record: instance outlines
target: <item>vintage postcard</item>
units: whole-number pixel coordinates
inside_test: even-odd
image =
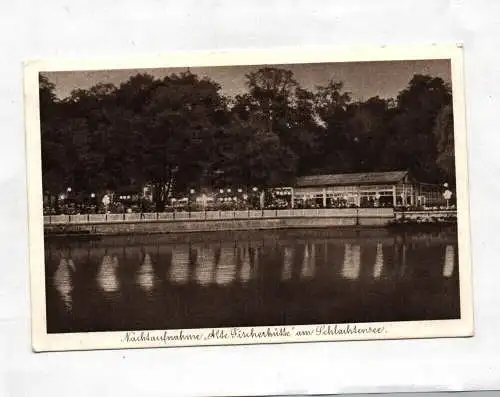
[[[25,74],[32,318],[32,343],[35,351],[358,340],[473,336],[472,282],[469,225],[464,80],[461,45],[431,45],[348,49],[308,48],[222,52],[176,53],[153,57],[92,61],[43,61],[26,63]]]

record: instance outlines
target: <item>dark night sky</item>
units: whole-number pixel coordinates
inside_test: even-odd
[[[395,98],[400,90],[404,89],[414,74],[428,74],[432,76],[443,78],[446,82],[451,82],[450,62],[446,60],[413,60],[409,61],[394,61],[304,64],[273,65],[291,70],[295,78],[303,88],[313,89],[317,85],[324,85],[331,79],[344,82],[344,90],[350,92],[355,100],[365,100],[373,96],[378,96],[386,98]],[[109,70],[93,71],[51,72],[44,73],[56,86],[57,95],[61,98],[66,96],[75,88],[88,88],[98,83],[111,83],[118,85],[133,75],[139,73],[148,73],[157,77],[161,77],[174,73],[183,72],[188,68],[157,68],[149,69]],[[195,67],[189,68],[193,73],[211,78],[221,85],[223,94],[233,96],[246,90],[245,83],[245,74],[258,69],[262,66],[219,66],[217,67]]]

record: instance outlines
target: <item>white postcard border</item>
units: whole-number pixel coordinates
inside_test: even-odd
[[[130,57],[121,59],[95,60],[57,60],[26,62],[24,87],[28,188],[29,248],[32,324],[32,346],[34,351],[50,351],[131,348],[276,343],[424,338],[473,336],[474,330],[472,287],[467,160],[466,112],[464,91],[463,48],[460,44],[425,45],[342,48],[318,47],[236,51],[199,52],[180,52],[148,57]],[[455,144],[455,159],[457,186],[459,271],[461,320],[449,320],[355,324],[256,327],[185,330],[157,330],[55,334],[48,334],[46,327],[46,310],[42,192],[40,124],[38,89],[38,72],[52,71],[186,67],[305,63],[422,60],[428,59],[451,59]],[[241,332],[250,333],[242,336]]]

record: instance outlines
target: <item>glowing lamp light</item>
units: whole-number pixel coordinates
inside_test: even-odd
[[[230,187],[229,189],[228,187],[227,192],[230,193],[231,191]]]
[[[190,194],[194,194],[195,192],[195,190],[194,189],[190,189]]]
[[[221,189],[219,191],[221,194],[225,192],[223,191],[225,190]]]
[[[246,194],[244,194],[243,197],[244,200],[247,200],[248,199],[248,195]]]
[[[70,187],[68,187],[67,190],[68,193],[72,191],[72,188]]]
[[[238,193],[242,193],[242,189],[240,187],[238,190]]]
[[[91,193],[90,196],[91,198],[95,198],[96,194],[95,196],[95,193]]]
[[[258,189],[257,187],[253,187],[252,189],[255,193]]]

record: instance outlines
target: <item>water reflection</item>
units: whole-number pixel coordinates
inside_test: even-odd
[[[247,245],[243,246],[240,251],[241,257],[240,279],[243,283],[247,283],[250,280],[251,276],[250,249],[250,247]]]
[[[172,252],[172,256],[170,270],[170,281],[175,283],[182,284],[187,283],[189,279],[189,272],[190,254],[189,245],[178,245],[173,248]]]
[[[197,283],[203,286],[206,286],[214,282],[215,262],[215,254],[213,249],[209,247],[201,246],[195,248],[196,256],[197,259],[196,262],[195,279]]]
[[[71,311],[72,307],[72,296],[71,294],[73,289],[72,280],[72,273],[75,269],[72,259],[61,258],[61,259],[54,275],[53,280],[54,286],[60,295],[61,299],[65,306],[68,311]]]
[[[154,274],[153,265],[151,257],[149,253],[145,253],[143,262],[138,272],[137,278],[137,282],[141,288],[143,288],[147,293],[153,289],[155,281]]]
[[[344,263],[343,261],[342,275],[344,278],[353,280],[358,279],[360,275],[361,265],[360,261],[361,255],[361,249],[359,245],[353,245],[349,243],[345,244]]]
[[[288,246],[284,248],[283,256],[284,254],[283,260],[282,277],[281,277],[283,281],[286,281],[291,279],[292,278],[292,274],[294,255],[294,251],[293,247],[288,247]]]
[[[304,248],[304,255],[302,265],[301,276],[304,278],[310,278],[314,277],[316,269],[316,248],[315,244],[306,244]]]
[[[420,320],[430,317],[450,318],[459,314],[457,248],[456,235],[444,236],[443,240],[408,235],[367,237],[354,233],[344,236],[338,231],[335,237],[323,237],[295,231],[292,236],[281,237],[274,234],[250,235],[231,239],[227,234],[214,235],[204,240],[166,236],[128,237],[115,237],[92,243],[75,242],[63,249],[49,242],[46,258],[47,274],[53,275],[47,296],[47,322],[50,329],[79,330],[91,329],[113,330],[113,326],[125,329],[141,329],[145,327],[170,328],[236,326],[246,321],[253,321],[252,326],[282,321],[291,324],[318,322],[329,323],[358,320],[369,321],[392,321],[395,315],[403,321]],[[88,319],[94,311],[100,318]],[[145,295],[149,299],[135,299]]]
[[[384,264],[383,251],[383,247],[382,243],[377,243],[376,252],[375,262],[373,274],[373,277],[377,279],[381,277],[382,272]]]
[[[259,258],[260,260],[259,256],[260,254],[259,247],[255,247],[253,251],[253,273],[254,277],[257,277],[258,273],[259,265],[260,265]]]
[[[455,249],[453,245],[447,245],[446,247],[444,264],[443,271],[443,276],[448,278],[452,276],[453,275],[455,258]]]
[[[114,254],[112,258],[110,255],[105,255],[102,260],[99,272],[97,278],[98,283],[101,289],[105,292],[109,293],[118,291],[120,287],[120,283],[116,273],[117,271],[119,261],[117,256]]]
[[[236,260],[235,249],[234,245],[230,244],[226,244],[221,246],[220,250],[220,254],[217,268],[215,280],[217,284],[222,285],[226,285],[230,283],[234,280],[236,273]]]

